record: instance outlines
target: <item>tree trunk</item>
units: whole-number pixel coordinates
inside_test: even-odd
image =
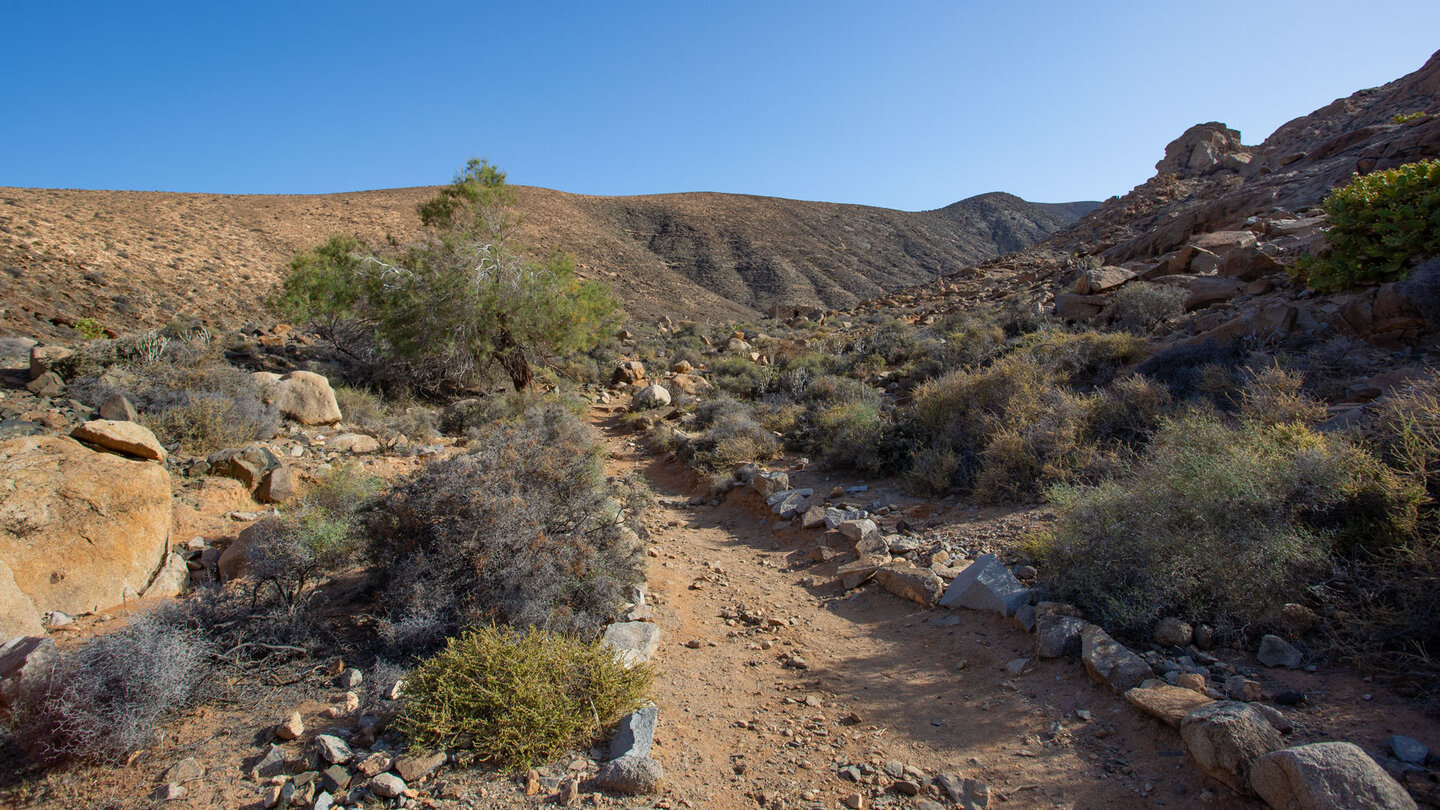
[[[533,372],[522,348],[513,347],[505,351],[496,351],[496,359],[509,376],[515,391],[519,392],[529,388],[533,380]]]

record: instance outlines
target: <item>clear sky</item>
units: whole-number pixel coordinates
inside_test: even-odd
[[[471,156],[488,156],[517,183],[602,195],[716,190],[926,210],[995,189],[1046,202],[1107,198],[1149,178],[1165,144],[1195,122],[1223,120],[1256,144],[1282,123],[1350,93],[1417,70],[1440,44],[1440,0],[1202,2],[850,2],[846,0],[732,2],[396,2],[8,2],[0,3],[0,185],[253,193],[310,193],[444,183]]]

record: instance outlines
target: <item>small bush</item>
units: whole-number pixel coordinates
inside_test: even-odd
[[[883,474],[893,472],[901,466],[904,452],[889,420],[876,403],[864,399],[830,406],[816,415],[811,441],[823,464],[830,469],[872,474]]]
[[[638,708],[654,676],[644,664],[626,671],[612,650],[597,642],[586,642],[540,629],[521,634],[487,625],[448,641],[444,650],[419,665],[406,680],[405,697],[396,724],[419,749],[458,750],[471,758],[505,768],[521,769],[544,764],[571,747],[586,745],[630,711]]]
[[[1147,334],[1156,328],[1182,315],[1188,294],[1183,288],[1137,281],[1123,286],[1111,294],[1107,307],[1108,318],[1119,328],[1137,334]]]
[[[1088,388],[1102,385],[1110,380],[1121,367],[1139,357],[1147,346],[1143,339],[1130,334],[1089,330],[1074,331],[1060,330],[1048,330],[1027,335],[1018,340],[1008,356],[1025,357],[1040,367],[1058,375],[1070,385]]]
[[[909,467],[903,475],[902,482],[906,490],[919,496],[940,496],[961,483],[961,458],[950,448],[924,448],[914,453]]]
[[[1359,544],[1386,542],[1412,529],[1417,496],[1370,454],[1339,437],[1316,433],[1298,424],[1265,425],[1249,422],[1233,428],[1215,416],[1197,412],[1166,422],[1143,453],[1113,478],[1093,486],[1059,486],[1048,493],[1060,516],[1052,529],[1036,538],[1034,548],[1057,596],[1078,603],[1105,627],[1140,634],[1163,615],[1174,615],[1211,622],[1227,633],[1274,624],[1282,603],[1304,600],[1305,588],[1327,572],[1331,554]]]
[[[1324,405],[1311,398],[1303,391],[1304,379],[1302,374],[1271,365],[1257,372],[1250,372],[1240,393],[1240,412],[1246,418],[1257,423],[1273,425],[1291,423],[1314,425],[1324,420],[1327,414]]]
[[[14,708],[13,733],[31,758],[46,765],[73,760],[115,764],[152,742],[155,726],[164,716],[187,705],[203,674],[209,648],[194,632],[174,624],[141,615],[125,628],[61,652],[49,676],[21,695]]]
[[[1440,254],[1440,161],[1426,160],[1353,178],[1347,185],[1337,188],[1327,196],[1322,206],[1329,216],[1326,235],[1328,247],[1317,256],[1302,261],[1298,269],[1309,287],[1323,291],[1335,291],[1403,279],[1416,260]]]
[[[706,470],[728,470],[742,464],[774,458],[782,451],[779,439],[756,419],[753,407],[729,397],[721,396],[707,402],[696,411],[695,423],[701,430],[694,443],[697,465]]]
[[[471,453],[432,463],[398,485],[369,512],[370,554],[384,583],[380,600],[387,639],[400,650],[425,650],[465,627],[495,622],[590,633],[606,622],[641,576],[641,550],[636,531],[645,493],[639,487],[607,483],[594,434],[570,412],[554,404],[534,409],[515,421],[472,430]]]
[[[356,564],[362,544],[355,516],[381,489],[381,480],[366,474],[355,464],[343,464],[333,468],[308,490],[295,506],[288,508],[281,518],[257,524],[265,528],[247,550],[249,577],[259,583],[271,586],[281,607],[293,614],[308,605],[311,594],[307,589],[322,577]]]

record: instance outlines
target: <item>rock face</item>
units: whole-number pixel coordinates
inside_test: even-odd
[[[1250,775],[1250,784],[1254,791],[1272,807],[1299,810],[1326,810],[1343,807],[1358,810],[1406,810],[1418,807],[1409,794],[1359,747],[1347,742],[1326,742],[1294,747],[1265,754],[1257,760]]]
[[[114,421],[106,419],[91,420],[76,427],[71,433],[72,438],[126,455],[149,460],[164,461],[168,454],[150,430],[132,421]]]
[[[93,451],[70,438],[39,436],[0,441],[0,637],[40,633],[40,618],[45,612],[60,611],[72,615],[121,603],[128,591],[143,592],[167,555],[172,519],[170,478],[163,466]]]
[[[1197,176],[1211,173],[1224,168],[1241,168],[1249,163],[1249,157],[1241,143],[1241,133],[1217,122],[1194,125],[1166,147],[1164,158],[1155,165],[1158,174],[1174,173],[1184,176]],[[1247,156],[1242,164],[1237,158],[1227,163],[1225,158],[1242,153]]]
[[[338,422],[343,418],[334,393],[326,377],[312,372],[294,371],[282,376],[267,372],[255,372],[252,377],[262,391],[262,398],[291,420],[307,425],[326,425]]]
[[[1221,701],[1198,708],[1181,722],[1181,735],[1188,750],[1202,771],[1241,794],[1253,795],[1250,780],[1251,770],[1260,758],[1285,746],[1279,733],[1259,711],[1245,703]]]

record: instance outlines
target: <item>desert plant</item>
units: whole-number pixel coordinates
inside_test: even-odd
[[[594,434],[569,411],[552,404],[532,409],[520,419],[471,430],[471,453],[433,462],[397,485],[369,514],[370,554],[383,585],[379,603],[388,639],[400,650],[424,650],[463,628],[491,622],[589,633],[607,621],[640,576],[641,548],[635,531],[646,492],[627,481],[607,482]]]
[[[1417,495],[1369,453],[1340,437],[1316,433],[1296,423],[1266,425],[1249,421],[1233,427],[1216,415],[1197,411],[1166,421],[1142,454],[1113,477],[1093,486],[1055,486],[1048,494],[1059,515],[1052,528],[1034,538],[1031,551],[1040,557],[1055,595],[1078,603],[1106,628],[1139,633],[1165,614],[1212,622],[1225,633],[1272,626],[1283,603],[1303,600],[1306,588],[1325,575],[1332,555],[1360,545],[1387,543],[1413,529]]]
[[[1138,334],[1146,334],[1161,325],[1180,316],[1184,311],[1184,306],[1188,293],[1182,288],[1170,285],[1135,282],[1121,287],[1109,296],[1106,313],[1112,323],[1121,329]]]
[[[507,768],[525,768],[543,764],[573,746],[589,743],[626,713],[638,708],[654,676],[645,664],[626,669],[609,647],[540,629],[521,633],[487,624],[448,641],[444,650],[421,663],[405,681],[405,696],[396,725],[417,746],[425,750],[442,749],[456,750],[468,759]]]
[[[1326,236],[1328,246],[1319,255],[1304,260],[1296,267],[1308,286],[1321,291],[1334,291],[1403,279],[1416,260],[1440,254],[1440,161],[1426,160],[1364,175],[1356,175],[1347,185],[1334,189],[1325,199],[1323,207],[1328,216]]]
[[[708,401],[699,407],[695,413],[694,426],[700,429],[693,442],[696,464],[704,470],[728,470],[738,465],[772,458],[779,454],[781,447],[780,440],[756,419],[754,407],[724,395]]]
[[[509,242],[518,221],[512,210],[514,196],[504,174],[486,161],[471,160],[449,185],[418,207],[427,237],[392,256],[372,253],[352,237],[338,236],[294,258],[281,288],[271,300],[272,308],[288,317],[322,324],[333,337],[345,325],[375,335],[366,345],[401,359],[424,371],[414,382],[428,386],[455,387],[470,384],[491,365],[500,367],[517,391],[531,386],[534,365],[554,355],[590,349],[620,322],[616,300],[602,283],[577,279],[572,259],[557,253],[540,262],[526,259],[512,249]]]
[[[1324,420],[1327,414],[1323,404],[1313,399],[1303,391],[1304,379],[1302,374],[1271,364],[1257,371],[1247,371],[1245,382],[1240,392],[1240,412],[1246,419],[1263,424],[1297,423],[1304,425],[1314,425]]]
[[[50,671],[23,691],[13,708],[12,728],[17,740],[32,758],[47,765],[72,760],[117,764],[152,741],[155,725],[166,715],[186,706],[203,674],[210,648],[195,632],[178,625],[141,614],[122,629],[60,652]]]

